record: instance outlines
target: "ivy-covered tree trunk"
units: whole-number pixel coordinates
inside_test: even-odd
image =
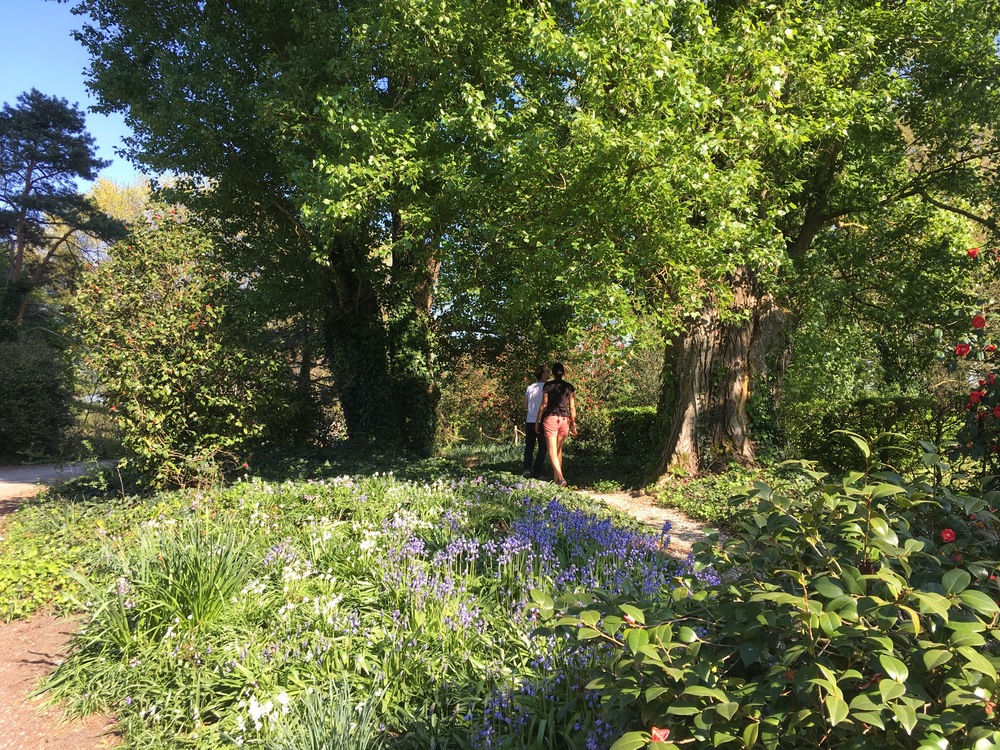
[[[708,299],[701,313],[665,352],[659,415],[664,441],[656,473],[661,481],[676,473],[694,477],[703,471],[726,467],[731,461],[747,467],[755,463],[756,455],[748,406],[756,390],[774,407],[774,394],[781,391],[775,384],[773,360],[782,350],[787,318],[757,281],[750,270],[743,268],[733,274],[733,297],[729,309],[721,310],[716,298]]]
[[[399,445],[400,437],[392,395],[393,391],[389,365],[387,333],[378,293],[367,274],[359,274],[356,262],[364,253],[355,253],[350,240],[340,239],[330,251],[330,266],[333,284],[324,324],[324,338],[326,353],[345,418],[348,438],[356,442],[381,441],[389,447]]]
[[[431,307],[434,287],[440,265],[431,247],[425,246],[414,250],[395,252],[393,258],[394,285],[398,288],[398,301],[389,324],[390,363],[393,375],[394,399],[397,409],[404,446],[420,455],[429,456],[435,448],[438,420],[437,409],[440,395],[433,369],[433,335],[431,327]],[[394,219],[394,234],[402,234],[402,222],[397,215]]]
[[[330,262],[334,283],[325,328],[326,351],[345,417],[349,440],[360,442],[377,441],[386,448],[404,448],[421,455],[431,455],[435,446],[439,394],[432,370],[432,335],[430,323],[431,294],[438,264],[426,255],[395,253],[391,267],[391,283],[373,282],[374,271],[359,272],[356,258],[365,256],[344,239],[331,251]]]

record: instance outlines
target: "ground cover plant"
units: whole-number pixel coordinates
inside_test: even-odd
[[[110,710],[116,712],[131,744],[152,747],[193,747],[608,748],[620,733],[622,718],[602,705],[598,694],[584,688],[604,649],[535,630],[557,596],[599,589],[621,597],[651,596],[670,587],[679,564],[664,554],[669,536],[638,531],[625,519],[586,512],[580,498],[540,483],[470,477],[411,482],[385,475],[278,483],[248,480],[217,492],[179,492],[105,506],[104,512],[47,511],[35,503],[17,523],[58,517],[101,543],[80,544],[56,564],[75,559],[80,573],[63,593],[88,612],[89,622],[76,639],[74,653],[53,675],[47,687],[52,697],[67,700],[75,711]],[[336,732],[350,737],[353,744],[338,744]]]

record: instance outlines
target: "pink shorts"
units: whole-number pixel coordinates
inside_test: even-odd
[[[551,435],[556,436],[567,437],[570,432],[570,419],[566,416],[562,416],[550,415],[543,420],[543,432],[546,436]]]

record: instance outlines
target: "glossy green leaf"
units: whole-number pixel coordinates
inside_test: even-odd
[[[611,745],[610,750],[637,750],[646,747],[649,735],[645,732],[628,732]]]
[[[909,673],[907,668],[903,662],[893,656],[886,654],[881,654],[879,657],[879,662],[887,676],[893,680],[903,683],[907,680]]]
[[[923,652],[922,657],[924,667],[927,671],[931,671],[942,665],[947,663],[953,656],[951,652],[944,649],[932,649]]]
[[[998,675],[996,668],[990,659],[973,648],[968,646],[958,647],[958,652],[965,658],[968,668],[989,676],[996,680]]]
[[[992,617],[1000,612],[1000,608],[992,597],[985,593],[974,589],[966,589],[959,594],[959,598],[961,602],[978,613]]]
[[[942,585],[947,594],[957,594],[966,590],[971,582],[971,575],[964,569],[957,568],[946,571],[942,578]]]
[[[835,726],[845,720],[849,714],[849,707],[842,697],[830,694],[825,697],[824,702],[831,725]]]

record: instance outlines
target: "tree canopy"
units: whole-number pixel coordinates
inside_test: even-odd
[[[905,306],[917,289],[945,288],[965,238],[994,229],[999,9],[994,1],[877,4],[855,0],[760,5],[696,0],[430,4],[399,2],[329,6],[308,1],[211,4],[166,1],[155,15],[135,0],[82,0],[76,9],[91,20],[80,35],[93,57],[92,84],[106,109],[123,111],[136,133],[132,155],[155,170],[170,170],[202,179],[199,195],[246,240],[233,256],[294,297],[321,307],[325,349],[352,434],[392,436],[424,451],[432,442],[436,398],[435,329],[466,340],[528,337],[540,351],[563,346],[598,322],[629,337],[652,315],[669,340],[664,362],[662,473],[671,467],[694,473],[714,463],[755,459],[749,400],[777,401],[795,329],[826,301],[809,292],[824,289],[858,303],[854,312],[878,321],[877,309],[910,309],[912,322],[934,323],[943,303]],[[877,254],[877,284],[858,285]],[[893,263],[890,246],[913,262]]]
[[[84,115],[64,99],[48,96],[33,89],[18,96],[16,107],[7,102],[0,113],[0,225],[5,245],[3,294],[0,306],[0,326],[6,326],[7,337],[24,318],[31,290],[39,285],[52,262],[60,253],[71,254],[79,234],[83,232],[113,236],[117,229],[78,191],[76,180],[95,180],[98,170],[110,163],[97,158],[93,137],[86,133]]]

